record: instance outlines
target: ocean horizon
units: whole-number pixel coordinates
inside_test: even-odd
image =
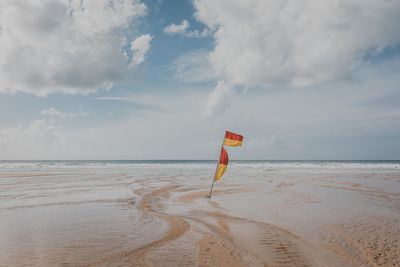
[[[139,159],[75,159],[16,159],[1,159],[0,163],[5,162],[108,162],[129,163],[167,163],[165,164],[178,162],[183,163],[192,163],[194,162],[199,163],[203,162],[208,163],[217,161],[217,159]],[[231,160],[230,158],[229,162],[269,162],[281,163],[290,162],[304,162],[308,163],[317,162],[343,162],[345,163],[350,162],[357,163],[355,162],[364,163],[386,162],[388,163],[399,162],[400,164],[400,159],[389,159],[391,160],[383,159],[343,159],[345,160],[337,159],[291,159],[287,160],[277,159],[239,159]]]
[[[158,166],[163,166],[166,168],[205,168],[203,167],[212,168],[216,165],[217,160],[0,160],[0,171],[32,171],[66,169],[76,168],[79,169],[114,168],[148,168]],[[242,167],[270,169],[306,169],[325,168],[334,169],[338,168],[359,169],[400,169],[400,160],[230,160],[229,164],[231,168]]]

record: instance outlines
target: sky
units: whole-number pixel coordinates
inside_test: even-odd
[[[225,129],[244,135],[243,147],[229,150],[231,159],[279,159],[283,160],[326,159],[351,160],[400,159],[400,26],[400,2],[396,0],[329,0],[323,1],[267,0],[0,0],[0,159],[217,159]]]

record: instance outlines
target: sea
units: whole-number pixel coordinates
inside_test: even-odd
[[[0,171],[30,171],[53,170],[104,168],[150,168],[160,166],[167,168],[194,168],[215,167],[217,162],[214,160],[0,160]],[[228,166],[235,167],[268,168],[332,168],[373,169],[395,169],[400,168],[400,160],[231,160]]]

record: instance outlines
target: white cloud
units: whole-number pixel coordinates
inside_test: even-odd
[[[185,33],[185,31],[189,28],[189,24],[187,20],[183,20],[180,24],[177,24],[173,23],[164,28],[164,32],[167,34],[173,35],[177,34],[181,34]]]
[[[133,53],[131,66],[133,65],[137,65],[143,62],[144,62],[146,54],[147,54],[151,47],[150,43],[153,37],[149,34],[145,34],[140,36],[133,41],[131,43],[131,49]]]
[[[208,116],[219,115],[223,113],[229,108],[230,104],[230,99],[233,93],[232,89],[228,84],[223,81],[219,81],[213,92],[210,93],[207,100],[205,104],[204,115]]]
[[[20,125],[15,127],[1,128],[0,131],[0,147],[9,155],[8,158],[13,158],[9,154],[17,153],[20,157],[23,155],[29,155],[28,151],[32,150],[33,151],[39,148],[52,146],[58,142],[63,140],[60,135],[58,127],[53,124],[55,123],[42,119],[38,120],[35,120],[27,125]]]
[[[100,88],[110,88],[114,82],[120,80],[130,60],[122,49],[126,42],[122,32],[146,12],[146,6],[137,0],[46,0],[40,1],[18,0],[2,0],[0,6],[0,92],[15,92],[20,91],[43,96],[52,92],[60,92],[72,94],[79,93],[86,94],[95,91]]]
[[[46,116],[53,117],[65,118],[70,114],[65,113],[55,109],[56,108],[48,108],[50,109],[46,109],[40,112],[41,114]]]
[[[168,34],[169,35],[179,35],[190,38],[204,38],[210,36],[211,32],[208,28],[204,28],[204,29],[200,31],[198,30],[189,30],[190,25],[188,21],[186,20],[181,20],[183,21],[179,24],[172,23],[164,28],[164,33]]]
[[[233,85],[241,85],[246,87],[280,85],[303,86],[341,80],[350,78],[355,70],[368,64],[367,55],[377,56],[384,48],[398,45],[400,41],[400,1],[364,0],[291,1],[269,0],[194,0],[197,19],[207,25],[214,33],[215,45],[209,57],[219,77]]]
[[[45,116],[52,117],[56,117],[66,119],[64,118],[83,116],[87,116],[88,114],[87,112],[81,113],[76,113],[70,112],[68,113],[60,111],[54,108],[50,107],[50,108],[43,110],[39,113]]]
[[[207,37],[211,35],[211,31],[207,28],[204,28],[204,29],[200,31],[198,30],[187,31],[184,35],[185,37],[192,38],[203,38]]]

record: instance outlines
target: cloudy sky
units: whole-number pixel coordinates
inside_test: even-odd
[[[328,0],[324,1],[268,0],[0,0],[0,159],[216,159],[225,129],[245,135],[244,147],[231,151],[231,159],[400,159],[400,0]]]

